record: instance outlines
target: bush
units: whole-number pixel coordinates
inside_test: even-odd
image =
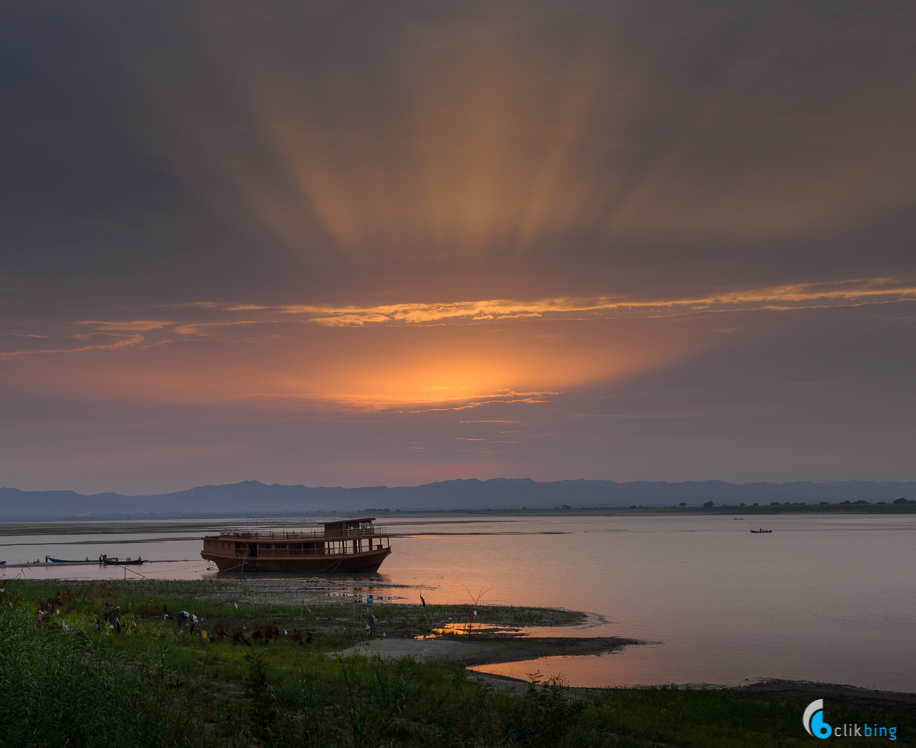
[[[268,681],[264,659],[262,653],[254,653],[246,656],[248,671],[245,683],[245,691],[249,704],[249,710],[252,734],[259,740],[266,743],[270,740],[277,721],[277,713],[275,707],[275,701]]]
[[[507,721],[505,734],[510,744],[530,748],[551,748],[558,746],[573,726],[585,705],[582,701],[569,699],[563,686],[554,680],[542,685],[535,678],[529,686],[527,693],[513,705]]]

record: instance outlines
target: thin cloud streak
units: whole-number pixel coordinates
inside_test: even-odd
[[[17,350],[0,352],[0,359],[18,359],[35,356],[63,354],[73,354],[89,352],[111,351],[136,346],[144,342],[144,337],[139,334],[118,337],[122,338],[108,344],[88,345],[77,345],[73,347],[66,347]],[[74,336],[75,340],[80,340],[86,336]]]
[[[797,284],[756,290],[742,291],[702,298],[668,299],[641,301],[609,297],[590,299],[555,298],[529,302],[502,300],[471,301],[446,304],[409,304],[366,307],[286,306],[277,310],[286,314],[311,315],[307,322],[326,326],[355,326],[396,323],[425,324],[459,320],[482,321],[532,317],[561,318],[585,313],[589,318],[645,317],[706,311],[760,310],[786,310],[810,307],[856,306],[866,303],[893,302],[916,299],[916,286],[894,278],[848,280],[835,283]]]
[[[291,305],[276,306],[211,302],[195,302],[179,305],[186,308],[199,308],[221,313],[249,312],[260,315],[254,319],[161,324],[178,324],[173,331],[181,335],[208,336],[221,329],[242,325],[271,324],[298,317],[306,324],[334,327],[357,327],[361,326],[451,324],[530,319],[631,319],[725,311],[789,311],[801,309],[855,307],[864,305],[916,300],[916,286],[911,279],[887,277],[793,284],[697,297],[640,300],[622,297],[573,298],[563,297],[527,301],[499,299],[437,303],[384,304],[375,306]],[[156,327],[130,329],[160,329]]]
[[[152,320],[107,321],[94,321],[89,320],[78,323],[80,324],[93,326],[100,331],[136,331],[140,332],[158,330],[174,324],[172,321]]]

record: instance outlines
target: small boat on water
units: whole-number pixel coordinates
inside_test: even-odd
[[[765,529],[761,528],[757,530],[752,529],[749,531],[753,534],[768,534],[773,532],[773,530],[771,529]]]
[[[73,564],[84,564],[91,561],[87,558],[84,560],[66,560],[54,558],[46,555],[46,563],[50,562],[50,563]]]
[[[385,529],[373,526],[374,517],[335,520],[321,523],[322,529],[271,530],[263,531],[228,531],[215,536],[205,536],[201,558],[214,562],[220,571],[306,572],[321,573],[375,572],[391,552],[390,537]]]
[[[147,562],[141,558],[133,560],[129,558],[120,561],[118,557],[111,557],[103,556],[101,560],[103,565],[115,565],[119,566],[132,565],[141,565]]]

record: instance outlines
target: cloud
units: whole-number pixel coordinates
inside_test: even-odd
[[[212,337],[216,335],[227,328],[232,328],[240,326],[262,324],[268,324],[270,321],[242,320],[226,322],[206,322],[186,324],[179,325],[174,328],[173,332],[180,335],[184,335],[206,337]],[[226,307],[227,311],[236,311],[240,307]]]
[[[356,326],[390,324],[434,324],[446,322],[474,322],[529,318],[599,318],[644,317],[702,312],[745,310],[783,310],[824,306],[855,306],[868,303],[882,303],[916,299],[916,283],[896,278],[874,278],[802,284],[736,291],[709,297],[639,300],[616,297],[601,297],[592,299],[554,298],[531,301],[492,300],[431,304],[418,303],[369,307],[286,306],[279,309],[282,313],[307,316],[307,323],[331,326]]]
[[[107,336],[117,338],[112,342],[87,345],[74,344],[70,346],[64,345],[53,348],[42,348],[0,351],[0,359],[19,359],[27,357],[62,354],[71,354],[88,352],[111,351],[135,346],[143,342],[144,338],[139,334],[119,336]],[[73,340],[83,341],[91,338],[87,336],[74,336]]]
[[[108,331],[145,331],[158,330],[173,324],[171,321],[153,320],[132,320],[128,321],[87,321],[81,322],[78,324],[93,325],[97,330]]]

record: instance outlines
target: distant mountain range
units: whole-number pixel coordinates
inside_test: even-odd
[[[269,516],[347,513],[382,510],[423,511],[497,509],[611,508],[632,506],[659,507],[682,503],[696,507],[709,500],[717,504],[791,502],[892,501],[899,498],[916,499],[916,483],[853,481],[826,483],[799,482],[778,484],[764,483],[735,484],[719,481],[669,483],[641,481],[625,483],[597,480],[569,480],[540,483],[529,479],[451,480],[413,487],[314,488],[303,486],[268,485],[254,480],[219,486],[206,485],[180,492],[146,496],[126,496],[114,493],[84,495],[71,491],[26,491],[0,487],[0,520],[232,516]]]

